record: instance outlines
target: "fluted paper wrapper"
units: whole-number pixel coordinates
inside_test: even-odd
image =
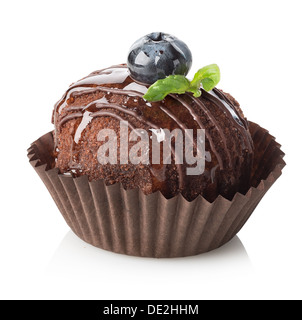
[[[52,168],[54,143],[52,132],[48,133],[34,142],[28,150],[28,156],[33,167],[43,181],[67,223],[76,235],[85,241],[97,247],[119,253],[147,257],[179,257],[195,255],[212,250],[221,246],[233,238],[246,222],[263,196],[280,175],[285,163],[283,159],[284,153],[280,150],[280,146],[268,132],[255,123],[250,122],[250,129],[255,148],[255,159],[250,188],[245,195],[236,193],[231,202],[220,195],[211,203],[201,196],[197,197],[194,201],[188,202],[180,194],[168,200],[159,192],[148,195],[143,194],[139,189],[125,190],[120,183],[106,186],[103,180],[89,182],[87,176],[75,178],[59,174],[58,169]]]

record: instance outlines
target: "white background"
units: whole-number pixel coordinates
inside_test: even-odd
[[[302,274],[301,145],[301,93],[302,65],[301,34],[302,28],[301,1],[268,1],[175,1],[152,0],[146,1],[27,1],[0,1],[0,21],[1,39],[0,44],[1,134],[0,281],[0,299],[228,299],[301,299]],[[193,54],[193,64],[190,75],[199,68],[210,63],[216,63],[221,67],[222,79],[218,87],[232,93],[241,104],[246,116],[269,130],[283,146],[287,164],[281,177],[264,198],[238,236],[225,246],[210,253],[190,258],[161,260],[129,257],[115,254],[91,247],[75,237],[67,226],[46,189],[28,162],[25,152],[31,142],[52,129],[51,116],[53,106],[71,83],[95,70],[125,61],[129,47],[136,39],[154,30],[172,33],[187,43]]]

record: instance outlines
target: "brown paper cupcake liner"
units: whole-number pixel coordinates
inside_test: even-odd
[[[43,136],[33,143],[28,150],[28,156],[33,167],[43,181],[67,223],[76,235],[85,241],[99,248],[123,254],[147,257],[179,257],[195,255],[212,250],[221,246],[233,238],[246,222],[263,196],[280,175],[285,163],[283,159],[284,153],[280,150],[280,146],[268,132],[255,123],[250,122],[250,129],[255,147],[255,160],[250,188],[246,194],[236,193],[231,202],[220,195],[212,204],[200,196],[190,203],[180,194],[171,199],[167,199],[159,192],[148,195],[143,194],[140,189],[125,190],[120,183],[106,186],[103,180],[89,182],[87,176],[75,178],[59,174],[58,169],[52,167],[54,160],[53,155],[53,137],[51,132]]]

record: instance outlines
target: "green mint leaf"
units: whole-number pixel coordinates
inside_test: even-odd
[[[194,97],[200,97],[202,93],[200,89],[195,87],[192,87],[191,84],[187,91],[192,92]]]
[[[149,87],[148,91],[146,93],[143,97],[145,100],[153,102],[163,100],[167,95],[171,93],[182,94],[186,92],[187,91],[192,91],[187,89],[191,88],[190,87],[190,82],[185,76],[179,75],[171,75],[163,79],[161,79],[157,81]],[[193,88],[194,92],[198,91],[197,89]]]
[[[217,64],[212,64],[207,66],[206,66],[198,70],[194,76],[194,77],[190,84],[190,87],[197,90],[199,89],[201,84],[203,85],[204,90],[209,91],[211,90],[219,83],[220,79],[220,70]]]
[[[201,91],[200,89],[201,83],[205,91],[210,91],[217,85],[220,80],[220,72],[219,68],[216,64],[212,64],[202,68],[198,70],[194,76],[193,80],[190,82],[185,76],[181,75],[171,75],[163,79],[158,80],[152,85],[151,85],[146,93],[143,97],[145,100],[153,102],[163,100],[169,93],[183,94],[186,92],[192,92],[195,97],[201,97]]]

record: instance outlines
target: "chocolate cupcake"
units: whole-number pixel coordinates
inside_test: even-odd
[[[238,103],[232,96],[216,88],[221,73],[215,64],[199,69],[191,82],[186,77],[192,62],[191,52],[183,42],[173,36],[162,33],[153,33],[138,40],[130,49],[127,63],[96,71],[79,81],[71,85],[55,106],[53,113],[54,132],[44,136],[31,145],[29,155],[32,163],[52,195],[69,226],[82,239],[98,247],[125,254],[156,257],[171,257],[193,255],[214,249],[229,241],[239,230],[248,218],[263,195],[281,172],[284,164],[279,146],[265,130],[246,120]]]

